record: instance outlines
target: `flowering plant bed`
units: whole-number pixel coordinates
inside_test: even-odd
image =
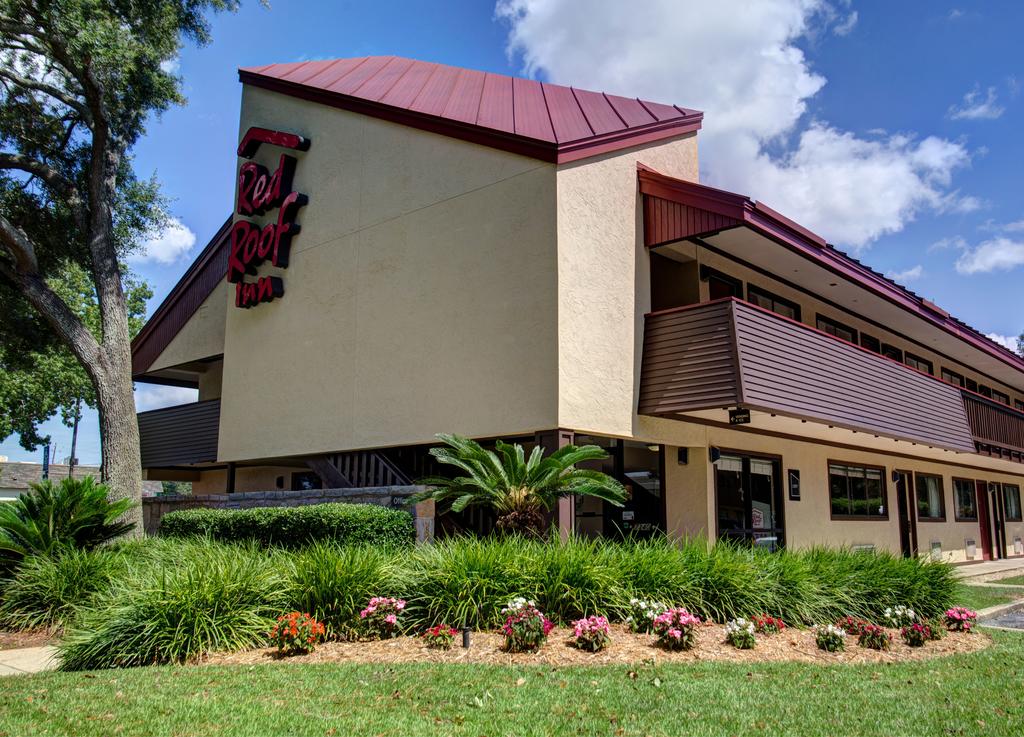
[[[884,612],[884,619],[888,625],[898,629],[912,624],[918,620],[916,612],[911,608],[900,605],[886,608]]]
[[[839,627],[830,624],[823,627],[816,627],[814,631],[816,644],[819,649],[828,652],[839,652],[845,650],[845,641],[846,631]]]
[[[859,637],[862,632],[870,623],[863,619],[857,618],[847,615],[836,622],[836,626],[842,629],[848,634]]]
[[[726,641],[734,647],[738,649],[753,649],[755,646],[755,627],[754,623],[741,618],[728,622],[726,626]]]
[[[591,652],[597,652],[606,648],[610,641],[610,626],[608,620],[602,616],[591,616],[573,623],[573,631],[572,644],[579,649]]]
[[[902,628],[900,633],[903,640],[909,647],[921,647],[927,642],[935,639],[933,635],[931,625],[924,623],[916,622]]]
[[[442,623],[429,628],[422,636],[428,648],[448,650],[453,646],[454,638],[458,631],[457,629]]]
[[[360,612],[364,632],[370,637],[385,639],[395,636],[399,628],[399,617],[407,604],[404,600],[387,597],[372,597],[366,608]]]
[[[892,635],[883,628],[877,625],[869,624],[862,629],[858,639],[859,646],[876,650],[882,651],[890,649],[892,642]]]
[[[506,618],[502,630],[505,637],[505,649],[509,652],[535,652],[543,645],[554,625],[536,606],[534,602],[519,597],[509,602],[508,606],[502,609],[502,613]]]
[[[949,608],[945,613],[944,618],[946,627],[951,631],[964,632],[971,632],[975,625],[977,620],[977,612],[960,606]]]
[[[279,616],[269,634],[269,638],[281,653],[305,653],[312,652],[323,638],[325,633],[325,626],[306,613],[294,611],[288,614]]]
[[[763,634],[777,634],[783,631],[786,627],[784,621],[780,618],[773,617],[769,615],[762,615],[755,618],[753,622],[756,632]]]
[[[694,646],[696,639],[695,627],[701,623],[700,617],[693,615],[683,608],[671,608],[656,616],[653,622],[653,631],[657,636],[659,645],[668,650],[689,650]]]
[[[626,622],[632,631],[640,633],[648,633],[653,631],[654,621],[657,616],[668,609],[667,605],[660,602],[631,598],[629,604],[629,613],[626,618]]]

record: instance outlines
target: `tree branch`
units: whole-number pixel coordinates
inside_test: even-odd
[[[10,169],[21,170],[39,178],[59,194],[65,198],[72,211],[77,225],[84,233],[87,225],[86,207],[76,186],[59,172],[43,162],[28,156],[21,154],[6,152],[0,152],[0,169]]]
[[[0,76],[6,79],[16,86],[41,92],[57,100],[80,114],[87,125],[92,126],[92,114],[88,107],[79,100],[56,87],[50,85],[43,82],[18,75],[9,69],[0,67]]]

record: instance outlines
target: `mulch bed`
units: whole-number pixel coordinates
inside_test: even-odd
[[[669,652],[655,646],[654,636],[633,634],[622,625],[612,625],[612,643],[600,653],[582,652],[568,644],[569,628],[556,628],[551,633],[547,644],[536,654],[512,654],[502,651],[503,637],[495,632],[473,632],[469,650],[460,647],[462,635],[456,635],[456,645],[449,651],[428,649],[419,637],[403,637],[380,641],[324,643],[312,654],[283,657],[271,648],[212,655],[203,660],[208,664],[256,664],[276,661],[292,663],[329,663],[348,662],[371,663],[475,663],[509,665],[537,664],[555,666],[607,665],[645,662],[674,663],[710,661],[750,663],[792,661],[823,664],[844,663],[882,663],[924,659],[982,650],[992,643],[985,633],[948,633],[944,639],[914,649],[906,646],[894,629],[892,649],[885,653],[857,646],[855,637],[848,636],[845,652],[831,653],[818,650],[812,630],[788,629],[777,635],[757,635],[757,644],[754,650],[738,650],[725,643],[725,626],[705,625],[699,628],[696,646],[688,652]]]
[[[47,630],[30,630],[14,632],[0,631],[0,650],[7,650],[23,648],[43,646],[51,644],[56,641],[56,636],[51,632]]]

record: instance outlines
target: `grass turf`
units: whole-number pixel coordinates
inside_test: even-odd
[[[1004,584],[1009,585],[1015,585],[1024,586],[1024,575],[1001,579],[996,581],[992,581],[992,583]]]
[[[110,735],[226,737],[257,735],[489,735],[803,735],[1019,735],[1024,733],[1024,634],[995,631],[995,646],[979,653],[898,665],[819,666],[802,664],[714,664],[554,669],[538,667],[336,664],[202,667],[174,666],[85,673],[50,673],[4,679],[0,693],[0,735],[13,737]]]
[[[956,597],[957,604],[976,610],[980,610],[985,608],[1008,603],[1016,599],[1024,598],[1024,589],[1000,588],[989,586],[978,586],[962,585]]]

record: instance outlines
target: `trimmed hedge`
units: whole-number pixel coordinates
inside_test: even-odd
[[[223,542],[254,541],[261,544],[295,548],[317,541],[330,540],[347,544],[370,544],[388,547],[410,545],[416,537],[411,515],[404,511],[367,504],[325,503],[298,507],[263,507],[236,510],[203,508],[170,512],[162,518],[160,532],[162,536],[178,538],[200,536]]]

